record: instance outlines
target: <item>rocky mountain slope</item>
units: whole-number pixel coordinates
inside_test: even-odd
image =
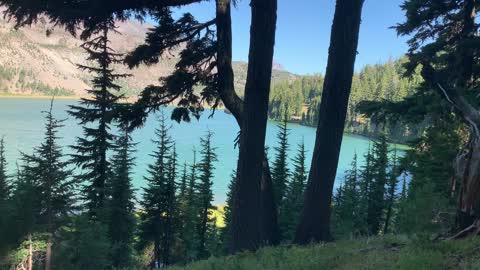
[[[46,37],[46,31],[49,27],[45,20],[40,20],[36,25],[15,30],[12,24],[0,16],[0,94],[39,95],[67,95],[84,96],[89,83],[90,75],[78,69],[76,64],[85,64],[86,55],[80,47],[83,42],[58,28],[50,36]],[[158,78],[169,74],[173,70],[176,60],[172,59],[165,59],[155,66],[148,67],[142,66],[137,69],[129,70],[124,66],[120,65],[116,67],[118,73],[130,73],[134,76],[118,82],[123,86],[124,90],[128,95],[133,96],[140,92],[145,86],[158,83]],[[146,33],[151,25],[139,23],[135,21],[130,21],[118,24],[118,30],[121,34],[111,35],[112,46],[117,52],[124,53],[131,50],[143,42]],[[247,71],[247,64],[242,62],[235,62],[234,66],[236,77],[235,83],[238,90],[243,92]],[[291,80],[297,76],[285,71],[274,68],[273,77],[274,81]],[[282,67],[276,63],[277,68]]]

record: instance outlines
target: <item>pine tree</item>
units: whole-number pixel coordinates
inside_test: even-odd
[[[194,148],[193,153],[193,160],[187,178],[187,186],[185,200],[183,206],[182,223],[183,223],[181,235],[181,240],[183,244],[183,259],[187,262],[195,260],[199,258],[198,248],[200,243],[198,236],[197,229],[200,223],[200,209],[199,202],[198,185],[199,187],[197,171],[201,165],[197,163],[196,152]]]
[[[109,194],[108,207],[108,222],[109,236],[111,243],[110,251],[112,260],[112,265],[114,268],[123,269],[132,265],[132,250],[133,235],[135,227],[134,208],[134,193],[132,185],[132,168],[134,165],[134,159],[132,156],[134,144],[125,124],[120,127],[121,134],[117,139],[115,145],[115,153],[111,161],[113,174],[108,183]]]
[[[60,147],[57,142],[59,138],[57,135],[59,128],[63,127],[62,120],[55,119],[52,112],[53,108],[53,101],[52,99],[50,110],[46,112],[46,117],[44,141],[39,147],[35,148],[32,155],[22,154],[22,160],[27,163],[24,169],[32,179],[38,192],[37,196],[40,209],[37,225],[40,231],[47,233],[45,263],[45,269],[48,270],[52,268],[52,247],[54,239],[54,235],[58,228],[66,223],[73,208],[75,196],[74,191],[75,186],[71,176],[72,172],[68,169],[68,165]]]
[[[373,181],[373,166],[372,168],[373,155],[371,147],[369,145],[368,151],[364,154],[365,164],[361,167],[358,182],[359,192],[358,213],[358,217],[359,223],[357,228],[360,234],[364,235],[368,235],[368,211],[370,191],[371,185]]]
[[[287,119],[285,114],[282,124],[276,125],[279,129],[277,136],[278,146],[274,148],[275,152],[275,158],[272,165],[272,179],[274,190],[275,203],[280,210],[281,208],[283,199],[284,199],[288,181],[289,175],[289,171],[287,163],[287,154],[289,146],[288,141],[289,130],[287,127]]]
[[[359,233],[359,228],[361,228],[361,218],[359,206],[360,197],[357,161],[357,155],[355,154],[352,161],[350,170],[347,171],[342,185],[337,192],[338,193],[335,205],[336,225],[335,230],[338,234],[346,236],[349,234],[355,234]]]
[[[5,156],[5,147],[4,136],[0,140],[0,235],[9,235],[7,232],[8,227],[8,222],[10,219],[8,216],[10,212],[11,212],[9,208],[10,204],[9,202],[10,196],[10,185],[7,173],[7,164]],[[1,254],[7,243],[6,239],[0,243],[0,254]]]
[[[209,256],[206,244],[208,236],[208,229],[212,222],[210,217],[214,208],[212,204],[213,200],[213,192],[212,188],[213,182],[214,164],[217,160],[216,149],[212,145],[212,139],[213,133],[209,131],[203,139],[202,137],[200,141],[201,147],[201,159],[198,165],[199,171],[198,199],[200,214],[200,222],[198,225],[198,237],[199,241],[198,252],[200,258],[205,258]]]
[[[228,252],[228,250],[231,245],[231,233],[232,213],[232,209],[234,193],[234,188],[236,183],[237,175],[236,170],[234,170],[231,175],[231,180],[228,186],[228,191],[226,195],[226,200],[224,210],[224,220],[225,226],[222,230],[222,237],[221,237],[223,244],[223,248],[225,252]]]
[[[295,231],[303,205],[304,199],[304,191],[308,172],[306,168],[306,152],[303,140],[298,146],[298,150],[297,154],[293,160],[294,170],[286,188],[286,193],[284,201],[280,210],[280,228],[282,235],[282,239],[289,241],[293,240]]]
[[[3,136],[0,140],[0,204],[2,204],[6,202],[9,197],[10,193],[10,189],[8,180],[7,169],[7,163],[5,155],[5,143],[4,138]]]
[[[390,171],[388,175],[387,187],[386,200],[386,214],[384,228],[384,235],[390,232],[389,230],[392,224],[394,205],[397,199],[396,190],[398,182],[398,166],[397,149],[395,149],[392,159],[392,165]]]
[[[143,197],[141,203],[142,208],[141,221],[139,231],[140,243],[138,247],[142,249],[152,242],[154,247],[154,255],[152,263],[152,267],[159,268],[157,267],[168,265],[170,261],[171,247],[167,244],[172,243],[170,231],[171,221],[173,214],[170,208],[170,204],[175,195],[170,186],[171,182],[169,178],[170,165],[173,144],[172,140],[168,133],[169,129],[167,126],[164,114],[159,118],[159,128],[155,131],[157,138],[154,142],[157,146],[156,151],[151,155],[155,159],[154,163],[148,166],[148,172],[149,176],[145,177],[148,186],[144,188]]]
[[[110,126],[115,116],[115,104],[121,97],[114,94],[112,91],[119,92],[120,86],[115,84],[115,80],[128,76],[124,74],[116,74],[113,72],[112,65],[122,62],[122,55],[114,52],[109,45],[110,41],[108,36],[110,31],[115,28],[115,22],[113,16],[107,20],[103,21],[97,30],[92,34],[99,35],[81,45],[88,55],[88,60],[94,62],[96,66],[91,66],[79,65],[79,68],[94,74],[96,74],[92,80],[92,89],[87,90],[91,97],[82,99],[79,105],[71,106],[69,113],[80,121],[83,126],[83,137],[78,137],[76,141],[76,145],[72,146],[75,153],[72,156],[72,161],[82,169],[82,173],[79,177],[80,181],[86,185],[83,192],[85,197],[86,207],[93,219],[99,219],[104,206],[106,195],[106,183],[111,174],[111,165],[107,157],[108,151],[112,149],[114,145],[114,136],[111,131]]]
[[[374,142],[373,148],[372,169],[373,175],[372,181],[369,186],[367,218],[367,222],[369,227],[369,234],[376,235],[382,230],[381,224],[383,223],[383,212],[385,209],[385,188],[388,176],[387,171],[389,164],[388,156],[389,152],[386,135],[382,133],[378,140]]]

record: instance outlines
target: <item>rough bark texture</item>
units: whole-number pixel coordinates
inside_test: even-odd
[[[237,181],[234,194],[233,207],[232,231],[233,235],[232,251],[254,250],[265,244],[264,234],[265,224],[262,214],[262,209],[265,209],[264,200],[262,193],[262,183],[265,154],[264,148],[271,77],[275,35],[277,0],[251,0],[252,18],[250,33],[250,46],[247,79],[245,90],[244,113],[241,126],[240,145]]]
[[[244,112],[244,101],[236,94],[234,86],[234,75],[232,65],[232,40],[231,17],[231,4],[230,0],[216,0],[216,7],[217,41],[218,42],[217,59],[217,65],[219,81],[219,94],[225,106],[232,114],[235,118],[240,128],[242,128]],[[260,215],[262,218],[262,230],[261,234],[263,239],[263,243],[270,244],[278,244],[279,234],[276,206],[274,202],[272,182],[268,161],[265,154],[262,164],[263,164],[263,169],[261,187],[262,207],[260,210]]]
[[[363,0],[337,0],[334,18],[332,27],[328,61],[323,93],[320,108],[319,119],[313,156],[305,196],[305,202],[295,240],[296,244],[307,244],[311,242],[326,241],[331,240],[330,226],[331,200],[344,128],[348,103],[350,94],[356,56]]]

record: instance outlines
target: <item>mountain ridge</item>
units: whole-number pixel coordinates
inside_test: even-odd
[[[46,33],[51,27],[47,21],[41,18],[37,24],[15,30],[14,24],[0,17],[0,93],[15,95],[46,95],[75,96],[86,96],[86,89],[90,89],[89,82],[91,76],[77,68],[78,64],[87,65],[85,52],[80,48],[82,41],[61,29],[57,28],[47,37]],[[147,85],[158,84],[158,78],[171,74],[178,59],[174,56],[162,59],[158,64],[151,66],[141,66],[132,70],[123,65],[115,65],[115,70],[119,73],[128,73],[134,75],[117,82],[122,86],[124,93],[130,96],[138,95]],[[145,36],[152,24],[142,24],[134,20],[116,23],[120,34],[111,34],[112,47],[119,53],[126,53],[143,43]],[[244,62],[235,61],[233,65],[235,76],[235,87],[241,96],[245,85],[248,64]],[[280,64],[274,63],[272,78],[273,83],[286,80],[293,80],[300,77],[284,70]]]

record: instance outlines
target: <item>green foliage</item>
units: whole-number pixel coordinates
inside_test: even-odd
[[[449,123],[442,122],[426,130],[426,133],[417,141],[412,144],[403,161],[406,165],[410,178],[408,185],[408,192],[401,196],[405,198],[401,201],[400,208],[400,212],[398,220],[399,224],[399,230],[406,233],[423,232],[431,233],[436,232],[448,231],[451,227],[454,220],[457,197],[452,195],[452,190],[458,189],[458,184],[452,187],[452,182],[447,180],[454,178],[454,170],[451,164],[458,152],[461,144],[461,138],[455,124],[451,122]]]
[[[282,239],[286,241],[293,241],[294,236],[303,206],[304,200],[304,192],[308,174],[306,166],[306,152],[303,140],[298,146],[297,153],[293,160],[294,169],[287,184],[284,201],[282,204],[280,209],[279,224],[282,235]]]
[[[380,139],[374,142],[372,150],[372,180],[369,184],[368,193],[368,198],[367,221],[369,234],[376,235],[381,231],[384,218],[383,216],[383,212],[385,208],[385,202],[384,198],[385,194],[385,189],[387,182],[389,162],[389,151],[386,134],[381,134]]]
[[[108,230],[107,226],[97,221],[90,221],[88,216],[81,215],[75,218],[73,223],[70,227],[66,228],[61,232],[62,238],[62,248],[59,248],[56,254],[54,261],[58,269],[85,270],[91,270],[106,269],[111,264],[109,251],[111,246],[108,237]]]
[[[217,238],[218,231],[217,231],[215,222],[210,217],[214,208],[212,204],[213,200],[213,192],[212,188],[213,182],[214,164],[217,160],[217,155],[215,152],[216,148],[212,146],[212,139],[213,133],[209,131],[204,138],[200,139],[201,151],[200,149],[201,159],[198,165],[199,172],[198,195],[198,203],[200,214],[199,219],[200,223],[198,225],[198,237],[199,241],[198,252],[200,258],[205,258],[209,256],[207,241],[208,238]]]
[[[176,162],[172,164],[173,146],[172,139],[168,133],[169,131],[164,114],[159,117],[159,128],[155,131],[157,138],[154,142],[157,147],[156,151],[151,155],[155,159],[154,163],[148,166],[148,172],[149,176],[145,178],[147,185],[143,190],[143,196],[140,203],[142,210],[140,217],[139,232],[140,241],[138,248],[143,249],[153,242],[153,256],[151,264],[152,266],[156,263],[163,265],[167,265],[171,263],[171,256],[174,238],[175,225],[174,221],[177,214],[175,207],[176,196],[175,191],[175,180],[171,170],[176,166]]]
[[[374,238],[335,242],[326,244],[313,245],[305,247],[288,247],[284,246],[263,248],[255,253],[245,252],[234,256],[213,258],[193,263],[183,267],[172,267],[171,270],[197,270],[212,269],[235,270],[287,270],[294,269],[303,270],[326,269],[396,269],[400,270],[421,269],[435,270],[474,269],[478,266],[479,261],[476,251],[480,243],[478,238],[460,241],[445,241],[426,245],[417,241],[403,237],[388,237],[383,238]]]
[[[365,220],[361,220],[361,209],[358,207],[362,204],[358,203],[363,199],[360,195],[358,170],[357,163],[357,157],[355,153],[350,169],[346,173],[343,184],[338,189],[334,197],[334,203],[333,220],[332,224],[334,224],[333,228],[334,234],[341,236],[349,235],[352,236],[358,235],[359,231],[363,224],[361,223]]]
[[[133,241],[133,236],[135,229],[134,204],[135,198],[131,181],[132,169],[134,165],[134,158],[131,157],[135,144],[131,142],[131,137],[125,127],[121,130],[122,134],[117,138],[116,145],[116,151],[111,161],[113,174],[108,186],[109,190],[109,196],[107,206],[108,217],[107,221],[111,243],[110,252],[112,260],[112,266],[121,269],[131,266],[132,262],[133,249],[132,245]]]
[[[279,145],[274,148],[275,152],[275,157],[272,166],[272,171],[271,173],[274,192],[275,203],[279,209],[281,209],[285,195],[287,185],[289,176],[289,170],[287,162],[287,154],[289,146],[288,141],[289,130],[287,126],[287,119],[285,114],[283,122],[277,126],[279,129],[277,136],[278,144]]]
[[[119,91],[120,87],[114,81],[126,77],[126,74],[117,74],[111,69],[111,65],[121,63],[121,56],[113,51],[109,46],[108,30],[114,28],[115,23],[112,17],[101,23],[102,30],[96,33],[101,34],[84,43],[82,47],[88,54],[87,60],[94,62],[98,67],[78,65],[81,69],[94,74],[92,81],[93,89],[87,90],[92,98],[84,98],[80,101],[80,105],[71,105],[69,114],[76,118],[83,127],[83,137],[78,137],[73,147],[72,162],[80,168],[82,172],[78,176],[79,180],[85,184],[83,193],[86,206],[92,218],[98,220],[103,218],[106,196],[106,183],[111,174],[111,165],[107,157],[108,152],[114,147],[113,137],[110,126],[116,115],[117,109],[116,103],[121,97],[114,95],[111,91]]]
[[[228,189],[225,207],[224,208],[224,220],[225,226],[222,230],[221,234],[222,234],[221,240],[223,244],[223,249],[225,253],[228,253],[228,251],[231,246],[232,237],[231,233],[232,215],[233,200],[234,194],[234,189],[236,184],[237,174],[236,170],[234,170],[231,175],[231,179],[229,185],[228,184]]]
[[[360,72],[354,75],[350,100],[347,113],[346,132],[368,136],[376,137],[380,135],[379,129],[380,121],[375,118],[370,119],[362,116],[357,111],[365,101],[374,102],[397,102],[402,101],[414,93],[422,80],[417,69],[412,78],[403,78],[402,75],[405,71],[403,64],[408,60],[404,57],[397,60],[390,60],[383,64],[363,67]],[[303,125],[317,126],[319,109],[323,87],[324,78],[320,75],[304,76],[291,82],[287,81],[276,83],[271,91],[269,109],[269,117],[276,120],[281,120],[286,116],[288,120],[299,120]],[[386,132],[390,140],[405,142],[420,135],[424,125],[411,125],[404,123],[388,123]]]

